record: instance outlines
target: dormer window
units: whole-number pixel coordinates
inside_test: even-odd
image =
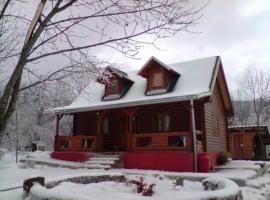
[[[109,94],[113,94],[111,95],[116,94],[119,92],[118,87],[118,81],[116,80],[112,80],[110,84],[109,85]]]
[[[163,88],[164,86],[164,76],[162,72],[157,72],[153,74],[152,83],[152,87],[155,88]]]
[[[110,100],[119,99],[120,97],[120,92],[119,92],[120,90],[118,80],[114,79],[112,79],[106,86],[105,92],[106,90],[106,94],[103,98],[103,100]]]
[[[147,87],[145,91],[145,95],[149,96],[150,95],[155,95],[164,94],[172,91],[174,88],[178,79],[181,75],[175,71],[168,66],[164,64],[155,58],[153,56],[142,68],[138,73],[138,74],[147,79]]]
[[[148,87],[146,93],[146,95],[151,95],[162,94],[167,92],[167,85],[165,79],[167,74],[163,73],[165,72],[161,70],[157,71],[154,71],[150,74],[148,83]]]
[[[110,75],[107,82],[103,82],[104,86],[105,84],[105,89],[104,94],[102,98],[103,101],[112,100],[116,100],[121,98],[126,94],[133,83],[133,81],[129,79],[128,75],[126,73],[112,67],[108,66],[106,69],[110,74]]]

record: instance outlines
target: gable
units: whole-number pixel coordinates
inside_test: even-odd
[[[155,95],[170,92],[173,90],[177,81],[180,76],[180,74],[176,72],[171,68],[158,60],[156,58],[152,57],[142,68],[138,73],[142,77],[146,78],[147,82],[147,86],[145,92],[146,95]]]
[[[110,73],[110,75],[106,75],[108,74],[105,72],[103,72],[107,74],[104,75],[107,76],[107,80],[103,82],[99,79],[97,79],[97,82],[99,82],[105,86],[104,90],[104,94],[102,97],[102,99],[103,101],[114,100],[122,98],[127,92],[132,85],[134,83],[128,77],[126,73],[114,68],[109,66],[105,70]]]
[[[215,78],[214,85],[218,85],[218,88],[222,98],[223,103],[225,110],[227,116],[233,116],[234,114],[233,108],[230,95],[229,92],[226,79],[225,77],[223,68],[220,57],[217,58],[216,68],[217,68],[216,72],[216,76],[213,77]]]

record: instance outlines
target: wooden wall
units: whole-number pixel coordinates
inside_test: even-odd
[[[95,135],[97,131],[97,117],[96,112],[84,112],[80,113],[74,114],[73,127],[73,131],[74,135]]]
[[[109,131],[106,135],[102,133],[102,137],[103,149],[106,150],[112,151],[117,150],[126,150],[126,137],[127,119],[123,110],[116,109],[108,111],[107,111],[104,117],[105,118],[107,117],[109,121]]]
[[[136,114],[134,118],[133,127],[133,132],[136,133],[150,133],[157,132],[157,122],[158,114],[163,112],[164,113],[169,113],[171,117],[171,130],[169,130],[173,132],[186,131],[190,131],[191,127],[189,126],[191,125],[190,118],[190,109],[189,102],[181,102],[183,103],[178,103],[162,104],[156,105],[142,106],[138,109]],[[202,114],[201,109],[199,104],[195,104],[196,129],[197,130],[202,130],[202,124],[201,122],[202,118]]]
[[[224,104],[222,98],[218,81],[216,81],[216,82],[213,93],[211,102],[205,104],[204,108],[205,110],[205,120],[206,142],[206,151],[213,152],[226,152],[228,151],[227,146],[227,117],[226,119]]]
[[[230,132],[230,152],[232,155],[234,159],[253,159],[254,157],[254,142],[253,144],[254,139],[257,134],[257,132],[253,131],[246,131],[243,133],[235,131],[231,131],[233,132]]]
[[[158,113],[168,113],[170,116],[170,130],[167,132],[185,132],[190,134],[191,129],[190,112],[190,106],[189,102],[179,102],[177,103],[170,103],[144,106],[138,107],[135,115],[133,121],[133,133],[136,134],[156,134],[164,134],[161,132],[158,133]],[[103,150],[111,151],[118,150],[127,150],[127,142],[128,118],[127,114],[125,113],[123,109],[112,109],[105,112],[104,118],[108,118],[109,122],[109,133],[102,133],[101,143]],[[97,135],[97,117],[96,112],[86,112],[74,114],[74,135]],[[199,103],[195,103],[196,130],[202,130],[203,125],[201,122],[203,119],[201,106]],[[188,150],[190,146],[191,137],[187,137]],[[163,141],[167,144],[167,139]],[[103,130],[101,127],[101,131]]]

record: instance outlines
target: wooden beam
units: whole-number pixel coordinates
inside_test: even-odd
[[[60,117],[57,113],[56,118],[56,136],[60,135],[59,134],[59,125]]]
[[[192,138],[193,154],[193,158],[194,172],[197,172],[198,168],[197,170],[197,143],[196,130],[195,119],[194,104],[194,100],[190,100],[190,111],[191,127]]]
[[[205,120],[205,110],[204,106],[205,106],[204,102],[201,102],[200,106],[201,110],[201,128],[203,133],[202,134],[202,135],[203,151],[205,152],[207,151],[206,138],[206,128],[205,123],[206,125]]]
[[[133,122],[133,117],[137,111],[137,107],[133,108],[125,108],[124,111],[128,118],[128,123],[127,134],[126,132],[127,136],[127,140],[126,138],[127,146],[127,151],[131,151],[132,149],[131,145],[132,139]]]
[[[97,124],[97,137],[96,144],[97,142],[96,147],[97,151],[100,152],[102,151],[103,142],[102,133],[102,124],[106,111],[99,111],[95,114],[97,114],[97,119],[98,117]]]
[[[59,124],[60,118],[59,120],[59,115],[56,115],[56,130],[54,142],[54,151],[57,151],[58,149],[58,143],[59,129]]]

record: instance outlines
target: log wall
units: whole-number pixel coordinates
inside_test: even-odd
[[[217,81],[214,90],[211,102],[205,104],[204,108],[205,116],[205,120],[206,142],[206,150],[211,152],[226,152],[228,151],[227,146],[228,148],[227,139],[228,141],[227,134],[227,118],[226,118],[224,105],[220,91],[219,85]]]

